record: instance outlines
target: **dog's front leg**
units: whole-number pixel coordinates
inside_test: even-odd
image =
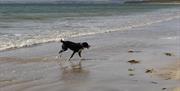
[[[60,54],[63,52],[67,50],[68,49],[63,49],[59,51],[59,55]]]
[[[59,55],[60,54],[68,49],[63,43],[62,48],[63,49],[59,51]]]
[[[76,52],[74,51],[69,59],[69,62],[71,58],[72,58]]]
[[[59,53],[60,54],[59,56],[61,59],[62,53],[62,52],[66,51],[64,50],[60,50]]]
[[[64,46],[62,46],[62,50],[59,51],[60,56],[59,57],[63,56],[62,55],[61,53],[67,50],[68,48]]]

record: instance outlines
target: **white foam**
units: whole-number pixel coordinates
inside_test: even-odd
[[[174,36],[170,37],[166,37],[162,38],[161,39],[174,40],[180,39],[180,37],[178,36]]]

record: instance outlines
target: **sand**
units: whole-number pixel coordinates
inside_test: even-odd
[[[171,64],[172,65],[168,65],[168,66],[161,69],[159,69],[158,73],[157,71],[157,75],[158,75],[165,78],[165,79],[169,79],[180,80],[180,60],[176,62]]]
[[[128,30],[114,32],[110,32],[102,34],[98,34],[89,36],[84,36],[72,38],[65,39],[65,40],[80,41],[87,41],[92,47],[88,50],[84,50],[82,54],[83,58],[81,60],[77,55],[69,62],[65,60],[68,59],[72,52],[70,51],[64,53],[60,59],[58,56],[58,52],[60,49],[61,43],[49,43],[27,48],[23,48],[19,49],[0,52],[0,91],[164,91],[179,91],[180,84],[179,79],[179,67],[176,63],[180,57],[180,42],[178,41],[180,37],[179,32],[180,27],[178,26],[180,20],[176,19],[171,21],[163,22],[143,27],[139,27]],[[136,60],[139,62],[135,64],[129,63],[130,60]],[[168,76],[172,79],[168,79],[163,76],[168,74],[167,73],[172,75]],[[171,53],[174,55],[165,55],[165,53]],[[147,73],[148,69],[153,70]],[[81,63],[81,67],[79,67],[79,63]],[[166,73],[160,73],[165,71],[166,69]],[[160,76],[156,74],[158,74],[164,74]],[[176,64],[177,67],[173,65]]]
[[[180,88],[176,88],[172,91],[180,91]]]

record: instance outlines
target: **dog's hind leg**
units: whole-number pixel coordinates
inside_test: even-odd
[[[83,51],[79,51],[78,53],[80,58],[81,58],[81,52]]]

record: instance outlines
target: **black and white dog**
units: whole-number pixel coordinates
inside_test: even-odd
[[[87,42],[77,43],[71,41],[67,41],[61,40],[62,44],[62,50],[59,51],[59,55],[60,54],[65,51],[69,49],[73,51],[73,52],[70,58],[69,57],[69,62],[70,60],[74,55],[74,54],[78,52],[79,56],[80,57],[81,57],[81,53],[84,48],[88,48],[86,49],[90,48],[90,46]]]

